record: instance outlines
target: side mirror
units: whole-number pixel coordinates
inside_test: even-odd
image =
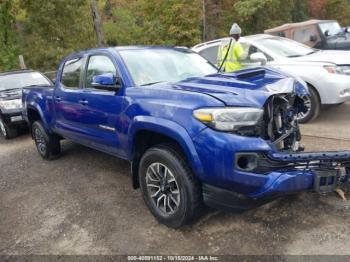
[[[250,55],[250,60],[253,62],[260,62],[262,66],[263,65],[266,65],[267,61],[267,60],[266,56],[262,53],[261,52],[257,52]]]
[[[327,38],[329,35],[329,30],[326,30],[324,34]]]
[[[315,35],[311,35],[310,38],[311,43],[312,42],[316,42],[317,40],[317,36]]]
[[[112,73],[107,73],[105,74],[97,75],[93,77],[91,85],[93,88],[110,91],[118,91],[120,88],[121,87],[119,78],[114,77]]]

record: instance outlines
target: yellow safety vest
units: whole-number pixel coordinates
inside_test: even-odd
[[[232,72],[238,70],[240,70],[242,66],[241,65],[240,61],[241,57],[244,53],[244,51],[242,45],[234,40],[232,40],[231,47],[228,54],[226,59],[222,67],[224,70],[224,72]],[[218,50],[218,67],[220,67],[228,51],[229,45],[229,40],[227,40],[221,44]]]

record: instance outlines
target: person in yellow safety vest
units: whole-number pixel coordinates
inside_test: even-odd
[[[246,48],[246,50],[244,49],[239,41],[241,33],[241,28],[235,22],[230,29],[230,37],[223,40],[218,50],[218,61],[217,66],[222,68],[224,72],[231,72],[242,69],[241,62],[247,58],[248,54],[249,47]]]

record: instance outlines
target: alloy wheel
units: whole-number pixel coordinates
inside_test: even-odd
[[[173,214],[178,208],[180,204],[180,192],[177,181],[170,169],[163,164],[159,163],[152,163],[148,168],[146,174],[146,181],[147,191],[150,198],[154,205],[159,210],[164,214],[169,215]]]
[[[7,136],[7,132],[4,124],[2,120],[0,118],[0,130],[3,136],[6,137]]]
[[[303,112],[298,113],[297,116],[298,119],[303,119],[305,118],[310,114],[311,110],[311,100],[309,96],[305,96],[303,97],[304,105],[307,109],[307,111],[305,113]]]
[[[35,128],[34,133],[34,139],[38,149],[40,153],[40,154],[44,155],[46,152],[46,142],[44,137],[40,130],[37,128]]]

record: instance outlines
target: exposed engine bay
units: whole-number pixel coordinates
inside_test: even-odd
[[[264,121],[266,126],[265,131],[265,138],[271,141],[278,151],[291,151],[295,152],[299,151],[303,151],[303,149],[300,145],[301,136],[297,119],[297,115],[305,110],[304,105],[303,99],[299,97],[292,93],[287,94],[282,94],[271,96],[265,105],[265,117]]]

